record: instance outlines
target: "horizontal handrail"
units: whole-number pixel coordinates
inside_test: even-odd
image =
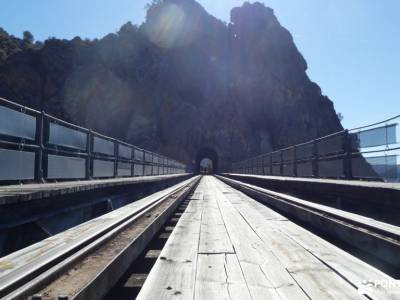
[[[399,118],[400,118],[400,115],[398,115],[393,117],[392,117],[386,120],[371,124],[356,128],[350,129],[349,131],[361,130],[362,129],[378,125],[383,124],[396,119]]]
[[[78,131],[84,132],[85,133],[89,133],[89,129],[76,125],[66,121],[60,119],[50,115],[46,113],[44,113],[45,117],[52,121],[53,121],[54,124],[62,125],[66,127],[74,129]]]
[[[2,106],[9,107],[18,108],[22,111],[27,112],[31,112],[29,113],[40,115],[41,113],[41,112],[25,106],[19,104],[3,98],[1,96],[0,98],[0,105]]]

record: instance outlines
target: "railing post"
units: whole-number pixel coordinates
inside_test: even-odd
[[[273,160],[272,155],[273,157],[272,153],[269,154],[270,166],[270,176],[274,175],[273,174]]]
[[[293,173],[294,177],[297,177],[298,176],[297,171],[297,146],[293,146]]]
[[[352,165],[352,143],[351,136],[348,131],[349,130],[345,130],[343,137],[343,147],[344,157],[343,161],[344,167],[343,165],[344,175],[345,179],[350,180],[354,179],[353,178]]]
[[[118,170],[119,154],[119,145],[118,141],[114,141],[114,178],[117,178],[118,176]]]
[[[86,179],[88,180],[92,179],[92,165],[93,167],[92,158],[92,151],[93,135],[91,130],[89,129],[87,136],[87,145],[86,152],[87,156],[86,167]]]
[[[146,159],[145,150],[142,150],[143,155],[142,156],[142,176],[145,176],[145,172],[147,161],[146,163]]]
[[[281,150],[279,151],[280,163],[280,176],[283,176],[284,172],[283,171],[284,167],[283,169],[283,151]]]
[[[150,164],[151,170],[150,176],[153,176],[154,174],[154,164],[155,166],[154,161],[154,157],[153,152],[150,152],[151,158]]]
[[[264,170],[265,166],[265,155],[263,155],[262,158],[262,167],[261,165],[262,169],[262,174],[260,175],[265,175],[265,168]]]
[[[318,144],[317,140],[314,140],[313,143],[313,150],[312,167],[312,173],[313,177],[317,178],[319,177],[318,160]]]
[[[151,152],[151,176],[152,176],[156,175],[154,171],[156,164],[154,161],[155,160],[154,153],[155,152]]]
[[[36,159],[35,181],[39,183],[45,182],[43,168],[44,153],[45,149],[44,144],[44,127],[45,113],[43,110],[40,115],[40,116],[37,117],[36,122],[36,137],[37,143],[39,147]]]
[[[135,159],[135,148],[130,148],[132,149],[131,154],[131,177],[135,176],[134,175],[134,171]]]

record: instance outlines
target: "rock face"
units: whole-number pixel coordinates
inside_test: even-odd
[[[289,32],[280,25],[272,10],[259,3],[246,4],[231,11],[231,23],[226,24],[209,15],[198,3],[192,0],[166,0],[154,2],[149,8],[145,22],[138,27],[127,22],[117,34],[110,34],[100,40],[86,41],[76,38],[70,41],[53,39],[47,40],[42,47],[20,51],[8,57],[0,66],[0,96],[39,109],[43,109],[57,116],[112,136],[126,140],[139,146],[154,150],[187,162],[195,160],[198,153],[213,153],[220,158],[220,165],[331,133],[342,129],[331,101],[321,94],[321,89],[306,76],[307,64],[297,49]]]

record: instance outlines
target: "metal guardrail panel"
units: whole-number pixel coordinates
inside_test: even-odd
[[[371,129],[363,130],[353,134],[353,147],[354,149],[374,147],[386,145],[395,144],[398,142],[396,137],[397,133],[396,132],[398,124],[391,124],[389,125],[383,126]]]
[[[149,163],[153,162],[153,156],[151,152],[145,152],[145,156],[144,157],[146,162],[151,162]]]
[[[155,175],[159,175],[159,166],[157,165],[153,165],[152,174]]]
[[[270,166],[265,166],[264,169],[264,174],[267,175],[273,175],[271,174],[271,170]]]
[[[270,166],[271,162],[271,156],[269,155],[264,155],[263,158],[263,166]]]
[[[93,177],[95,178],[114,177],[114,162],[95,159],[94,161],[93,159]]]
[[[87,133],[82,132],[54,123],[50,122],[49,139],[49,144],[60,146],[63,146],[76,149],[82,150],[86,150],[87,146]]]
[[[379,176],[394,179],[398,178],[399,174],[398,173],[398,156],[396,155],[385,155],[387,156],[373,157],[368,157],[366,158],[367,162],[371,165],[374,170]]]
[[[340,178],[344,177],[343,160],[344,159],[334,159],[330,160],[322,160],[318,162],[319,174],[320,177],[335,178]]]
[[[288,163],[290,164],[283,164],[283,176],[294,176],[294,164],[292,163]]]
[[[354,156],[352,160],[353,168],[353,176],[357,178],[371,178],[369,179],[385,178],[391,181],[398,181],[399,175],[399,160],[398,155],[390,155],[369,157],[365,157],[360,154]],[[365,163],[367,160],[368,164]]]
[[[15,151],[17,150],[0,149],[0,181],[17,180],[34,180],[35,162],[35,152]]]
[[[293,161],[294,157],[294,148],[292,148],[288,149],[282,150],[282,155],[283,161]]]
[[[307,143],[309,144],[298,145],[296,148],[296,156],[297,160],[309,159],[313,157],[313,155],[314,147],[312,143]]]
[[[297,175],[300,177],[312,177],[313,175],[313,166],[311,161],[307,161],[309,162],[305,162],[297,163]]]
[[[101,154],[105,154],[110,156],[114,156],[114,151],[115,147],[114,142],[113,142],[109,140],[94,136],[93,143],[93,152],[99,153]]]
[[[144,168],[144,175],[147,176],[151,176],[152,174],[152,166],[150,165],[145,165]]]
[[[327,155],[332,154],[341,153],[345,152],[344,145],[344,134],[342,133],[343,134],[339,134],[322,139],[318,141],[317,146],[318,151],[318,155]]]
[[[280,165],[273,165],[272,168],[272,174],[270,175],[276,175],[280,176],[281,174]]]
[[[140,164],[134,164],[134,176],[143,176],[144,174],[144,165]]]
[[[158,155],[154,154],[153,155],[153,163],[158,164],[159,163],[159,159]]]
[[[273,163],[280,162],[281,162],[281,153],[279,152],[275,152],[271,154],[272,156],[272,161]]]
[[[35,140],[36,130],[36,117],[22,113],[9,108],[8,107],[0,106],[0,134],[32,140]]]
[[[118,153],[119,157],[120,157],[131,160],[130,159],[132,158],[132,153],[133,149],[127,146],[120,144],[119,143],[118,149]]]
[[[135,149],[134,152],[134,159],[137,161],[144,161],[144,154],[143,150],[141,150]]]
[[[164,167],[160,167],[160,175],[165,175],[166,173],[165,172],[166,168]]]
[[[85,173],[86,165],[86,160],[82,158],[53,155],[48,154],[48,159],[48,176],[47,174],[48,179],[84,179],[86,175]]]
[[[130,163],[118,162],[118,164],[117,173],[118,177],[123,177],[132,176],[131,164]]]

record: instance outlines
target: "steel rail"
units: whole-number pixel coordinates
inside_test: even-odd
[[[134,221],[143,216],[150,210],[157,206],[172,195],[195,183],[200,178],[196,176],[164,190],[151,195],[119,209],[95,219],[87,222],[50,238],[0,259],[0,295],[1,299],[17,299],[26,294],[27,291],[58,274],[63,269],[75,262],[100,245],[105,243],[116,234],[121,231]]]

